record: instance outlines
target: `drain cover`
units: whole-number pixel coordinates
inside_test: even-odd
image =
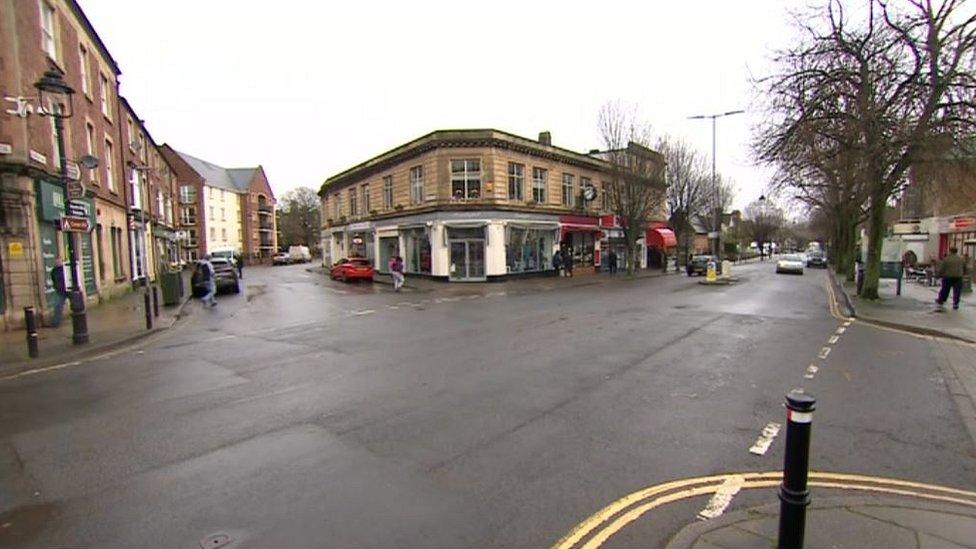
[[[201,549],[218,549],[226,546],[233,540],[228,534],[218,533],[206,537],[200,541],[200,545]]]

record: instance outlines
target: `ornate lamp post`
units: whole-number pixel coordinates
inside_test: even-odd
[[[73,88],[67,85],[58,70],[51,68],[33,85],[38,89],[39,114],[53,117],[55,134],[59,152],[59,179],[67,201],[66,207],[70,213],[71,198],[69,198],[66,155],[64,139],[64,119],[69,118],[73,115]],[[65,230],[62,224],[61,229],[67,241],[72,281],[70,292],[70,305],[72,320],[72,340],[75,345],[85,344],[89,341],[85,303],[81,290],[76,248],[74,236]]]

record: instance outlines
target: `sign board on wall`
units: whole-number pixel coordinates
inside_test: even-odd
[[[12,147],[10,144],[6,143],[0,143],[0,154],[11,154],[12,152]]]
[[[919,234],[922,232],[920,223],[896,223],[893,227],[893,234],[897,235],[914,234]]]
[[[8,255],[11,257],[23,257],[23,243],[19,241],[12,241],[8,243]]]
[[[953,230],[971,230],[976,229],[976,217],[958,217],[953,219],[950,223],[950,228]]]

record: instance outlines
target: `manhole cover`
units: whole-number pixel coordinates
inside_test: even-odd
[[[206,537],[200,541],[200,545],[201,549],[218,549],[226,546],[233,540],[228,534],[218,533]]]

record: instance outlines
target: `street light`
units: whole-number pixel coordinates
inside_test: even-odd
[[[688,119],[711,119],[712,123],[712,182],[715,194],[715,236],[714,253],[717,257],[721,258],[720,238],[721,240],[721,221],[722,209],[720,201],[719,192],[716,176],[716,119],[727,116],[744,113],[744,110],[735,110],[722,113],[690,116]]]
[[[147,330],[152,329],[153,325],[152,300],[150,286],[150,282],[147,257],[148,251],[146,244],[145,203],[146,199],[142,185],[143,174],[148,174],[153,170],[147,166],[140,166],[130,161],[128,165],[135,177],[134,184],[139,187],[139,204],[131,204],[139,208],[140,215],[141,231],[135,231],[140,241],[137,245],[142,245],[141,262],[142,272],[144,279],[144,297],[146,326]],[[148,191],[148,184],[145,190]],[[135,201],[135,195],[132,200]]]
[[[33,86],[38,89],[39,114],[53,117],[59,157],[59,179],[66,198],[69,213],[71,202],[68,190],[67,163],[63,132],[64,128],[63,119],[72,117],[74,89],[66,84],[60,71],[52,68],[47,70]],[[69,259],[72,278],[72,284],[70,296],[70,305],[72,320],[72,340],[75,345],[87,344],[89,340],[85,304],[81,291],[76,249],[73,235],[65,234],[68,245]],[[63,225],[60,229],[66,234]]]
[[[760,204],[760,214],[762,217],[762,223],[766,223],[768,216],[768,203],[767,198],[764,194],[759,197],[758,201]],[[760,258],[763,262],[765,258],[765,242],[759,242],[760,250]],[[770,246],[770,251],[772,251],[772,246]],[[766,229],[762,229],[763,231]]]

